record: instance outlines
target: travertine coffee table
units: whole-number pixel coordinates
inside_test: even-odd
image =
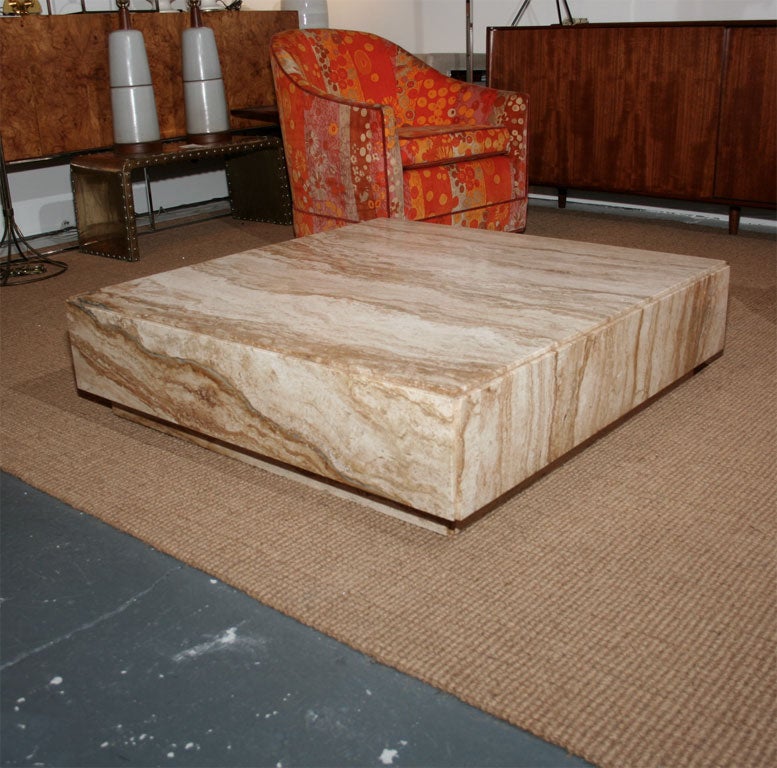
[[[251,461],[272,460],[271,467],[294,467],[381,501],[385,510],[443,530],[454,529],[544,467],[720,352],[724,343],[729,269],[722,261],[527,236],[390,220],[377,220],[217,259],[115,286],[68,300],[69,329],[78,388],[113,402],[123,414]]]

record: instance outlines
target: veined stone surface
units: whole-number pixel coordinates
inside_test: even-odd
[[[450,522],[463,520],[722,350],[724,344],[729,270],[723,261],[520,235],[381,219],[221,258],[107,288],[68,300],[69,329],[78,388],[130,409],[400,503]]]

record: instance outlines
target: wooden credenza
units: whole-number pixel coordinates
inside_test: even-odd
[[[557,187],[562,206],[568,189],[595,190],[718,203],[730,206],[729,230],[736,233],[741,206],[775,207],[777,200],[777,21],[749,22],[598,24],[561,27],[491,27],[487,35],[487,65],[489,86],[529,93],[529,175],[532,185]]]

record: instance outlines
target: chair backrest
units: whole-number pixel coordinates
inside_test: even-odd
[[[398,55],[401,50],[394,43],[369,33],[330,29],[296,29],[277,34],[272,40],[272,52],[284,72],[302,85],[306,84],[317,90],[352,101],[390,105],[399,113],[398,88],[396,76]]]
[[[485,89],[453,79],[444,75],[404,49],[385,39],[369,33],[331,29],[295,29],[275,34],[271,44],[272,56],[285,74],[300,86],[352,101],[387,105],[393,108],[397,126],[426,126],[476,122],[492,109],[491,102],[481,103],[481,96]]]

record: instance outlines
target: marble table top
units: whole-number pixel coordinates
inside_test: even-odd
[[[255,249],[106,288],[92,295],[92,300],[117,311],[167,325],[364,373],[402,385],[429,388],[452,395],[478,386],[536,355],[541,355],[592,328],[699,277],[700,272],[721,270],[723,261],[521,235],[466,230],[382,218],[365,224]]]

